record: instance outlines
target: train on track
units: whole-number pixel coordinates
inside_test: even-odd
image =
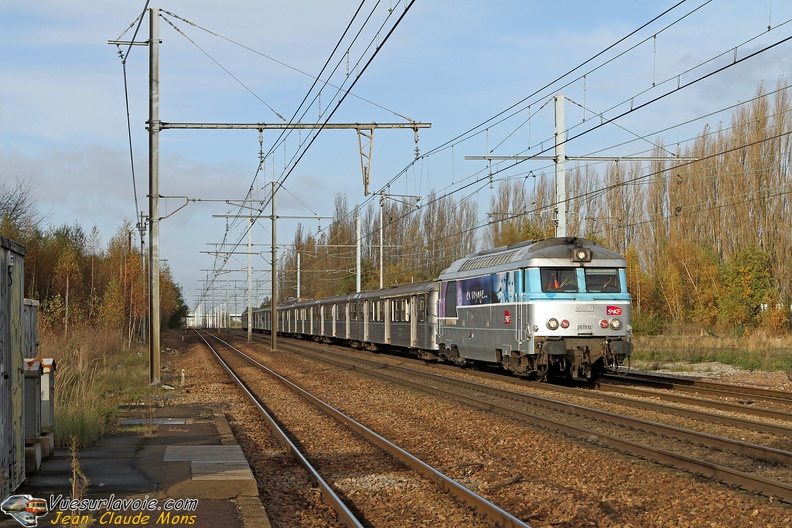
[[[632,352],[631,297],[627,289],[626,262],[622,256],[594,242],[581,238],[566,237],[524,242],[477,252],[454,262],[434,280],[315,300],[303,300],[277,306],[277,330],[279,335],[347,345],[372,351],[387,350],[468,366],[476,364],[496,365],[517,375],[545,381],[550,378],[595,379],[602,372],[615,371]],[[252,331],[271,333],[271,307],[242,314],[242,324],[245,329],[252,318]]]

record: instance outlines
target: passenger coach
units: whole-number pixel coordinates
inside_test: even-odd
[[[378,290],[316,300],[311,300],[285,304],[278,307],[278,331],[283,335],[326,342],[342,342],[354,347],[375,350],[393,348],[406,349],[421,357],[436,357],[437,346],[435,337],[438,285],[437,281],[425,281]],[[257,331],[271,331],[271,311],[267,308],[253,311],[253,329]],[[248,313],[242,315],[243,327],[247,328]]]

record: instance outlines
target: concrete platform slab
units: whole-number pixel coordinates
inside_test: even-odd
[[[91,448],[79,451],[77,459],[80,469],[87,479],[87,485],[78,498],[73,496],[71,480],[74,476],[70,452],[57,448],[52,458],[43,462],[38,473],[30,477],[16,493],[46,499],[52,510],[45,516],[38,518],[38,526],[62,524],[71,500],[91,498],[105,502],[101,508],[80,511],[91,522],[98,525],[122,521],[125,515],[138,526],[189,525],[205,528],[269,528],[269,522],[259,500],[256,481],[240,447],[236,444],[228,424],[221,413],[205,407],[169,405],[155,410],[133,408],[126,411],[118,433],[110,435]],[[20,526],[17,521],[0,515],[0,528]],[[94,502],[83,506],[97,507],[101,503]]]

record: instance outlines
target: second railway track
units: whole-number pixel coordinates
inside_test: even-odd
[[[347,354],[332,351],[332,347],[324,347],[323,353],[313,353],[304,349],[301,353],[344,368],[360,368],[379,378],[433,392],[439,397],[447,397],[514,416],[533,423],[596,443],[612,447],[629,454],[652,460],[750,490],[758,491],[786,502],[792,502],[792,475],[789,470],[792,454],[788,451],[629,416],[512,391],[505,390],[398,366],[384,368],[381,362],[363,358],[346,358]],[[788,438],[792,431],[788,425],[768,424],[698,411],[665,406],[662,412],[673,414],[686,414],[698,420],[719,422],[738,429],[755,430],[765,425],[769,433]],[[614,401],[613,397],[595,392],[542,385],[543,390],[571,393]],[[643,401],[633,401],[636,407],[659,407]],[[630,404],[630,400],[622,399],[621,405]],[[282,343],[287,348],[294,346]]]

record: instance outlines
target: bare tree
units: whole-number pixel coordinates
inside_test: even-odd
[[[2,220],[2,234],[18,240],[23,240],[36,229],[41,228],[46,218],[39,214],[33,190],[33,184],[30,178],[22,179],[16,178],[13,183],[6,179],[0,179],[0,216]]]

